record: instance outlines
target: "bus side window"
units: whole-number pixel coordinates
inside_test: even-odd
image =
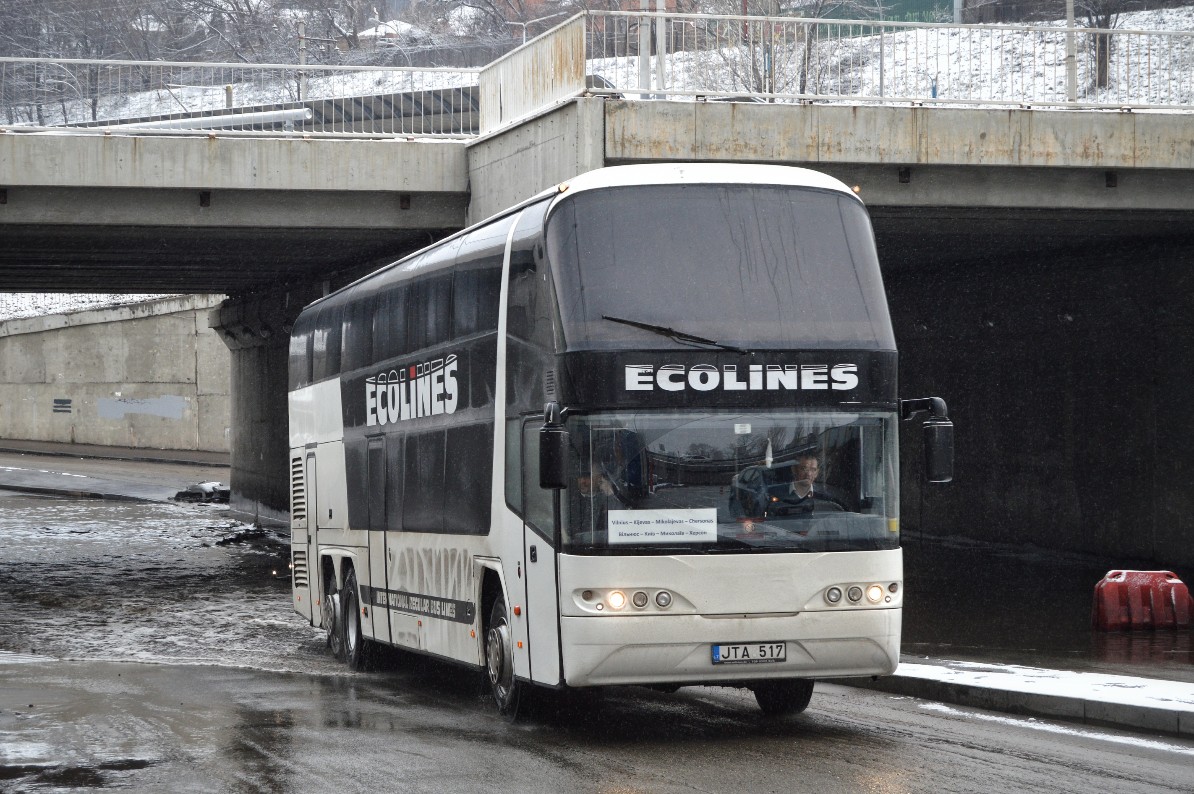
[[[522,442],[522,460],[528,464],[522,467],[522,488],[525,500],[524,505],[524,520],[534,531],[545,539],[550,540],[553,536],[553,504],[552,491],[539,487],[539,444],[540,430],[543,424],[543,419],[540,415],[527,418],[523,423]]]
[[[341,362],[341,306],[325,306],[317,312],[312,344],[312,381],[316,382],[339,375]]]
[[[289,354],[289,389],[294,390],[305,386],[311,383],[312,371],[312,354],[313,332],[308,323],[303,323],[294,328],[290,337]]]
[[[367,466],[368,470],[368,530],[384,530],[386,526],[386,437],[381,436],[368,438]]]
[[[456,259],[453,287],[453,339],[496,330],[502,266],[507,236],[516,216],[513,216],[482,227],[466,235],[462,241]]]
[[[403,503],[405,436],[399,432],[387,436],[386,443],[386,493],[387,515],[386,529],[393,531],[399,531],[403,529],[402,521]]]
[[[516,418],[506,420],[505,466],[505,498],[508,507],[521,517],[524,513],[522,501],[522,455],[520,430],[521,420]]]
[[[377,296],[373,321],[373,340],[374,356],[377,361],[384,361],[403,355],[407,350],[407,341],[403,310],[405,304],[407,288],[405,284],[398,284],[387,288]]]
[[[358,369],[373,361],[373,316],[372,301],[357,299],[349,302],[343,318],[344,328],[342,336],[342,371],[350,371]]]
[[[493,434],[492,425],[488,423],[473,423],[450,427],[446,431],[446,465],[444,475],[444,532],[459,534],[487,534],[489,530],[492,495],[492,456]]]
[[[445,432],[441,429],[407,434],[406,463],[404,474],[403,526],[406,531],[440,533],[444,530],[443,519],[445,472]]]

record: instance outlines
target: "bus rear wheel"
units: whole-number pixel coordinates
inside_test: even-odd
[[[343,661],[345,644],[340,604],[341,597],[339,591],[333,589],[335,581],[329,581],[325,587],[325,591],[321,604],[321,621],[326,633],[326,643],[334,658]]]
[[[504,599],[498,598],[491,611],[486,634],[486,664],[491,693],[500,714],[512,721],[517,715],[522,686],[514,678],[513,651],[511,633]]]
[[[789,679],[761,682],[752,686],[757,703],[764,714],[770,716],[780,716],[802,713],[810,703],[815,683],[812,679]]]
[[[355,571],[348,574],[343,593],[341,597],[343,634],[344,658],[350,668],[356,671],[364,671],[370,668],[373,656],[373,642],[363,636],[361,624],[361,610],[359,601]]]

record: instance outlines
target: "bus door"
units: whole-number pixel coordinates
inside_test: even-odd
[[[387,559],[386,543],[387,511],[386,436],[368,437],[367,458],[368,552],[368,584],[373,588],[388,588],[386,577]],[[382,610],[380,619],[374,620],[377,611],[371,605],[366,616],[362,616],[362,626],[372,627],[371,636],[389,642],[390,636],[387,613]]]
[[[540,416],[523,421],[522,468],[524,513],[523,550],[523,565],[526,599],[526,615],[530,656],[530,676],[535,682],[552,685],[560,684],[561,678],[559,618],[559,595],[557,569],[557,550],[553,543],[553,492],[539,487],[539,432],[544,420]]]

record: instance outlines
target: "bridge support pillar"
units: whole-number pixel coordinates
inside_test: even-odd
[[[261,524],[289,524],[288,419],[287,397],[289,332],[296,317],[304,305],[319,296],[321,291],[291,291],[229,299],[212,312],[209,322],[231,351],[230,406],[232,434],[229,440],[231,465],[231,509],[240,519]]]

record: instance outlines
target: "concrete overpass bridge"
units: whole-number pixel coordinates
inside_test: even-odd
[[[233,489],[240,510],[264,518],[287,510],[285,333],[301,305],[375,266],[577,173],[606,165],[677,160],[780,163],[816,167],[858,187],[874,218],[901,349],[902,392],[945,395],[958,425],[958,480],[948,488],[922,491],[915,476],[905,476],[904,526],[916,530],[1119,555],[1173,566],[1194,564],[1187,538],[1194,522],[1194,433],[1181,386],[1194,360],[1194,333],[1186,307],[1194,296],[1194,142],[1187,114],[1142,108],[985,106],[901,101],[882,104],[723,102],[707,94],[646,99],[586,82],[585,63],[522,107],[508,88],[533,82],[526,60],[570,53],[560,29],[494,67],[502,112],[486,120],[486,101],[497,90],[480,75],[481,136],[449,139],[148,134],[113,130],[51,135],[10,129],[0,133],[0,284],[7,290],[224,292],[231,295],[214,320],[233,352]],[[918,469],[918,438],[903,449],[907,471]]]

